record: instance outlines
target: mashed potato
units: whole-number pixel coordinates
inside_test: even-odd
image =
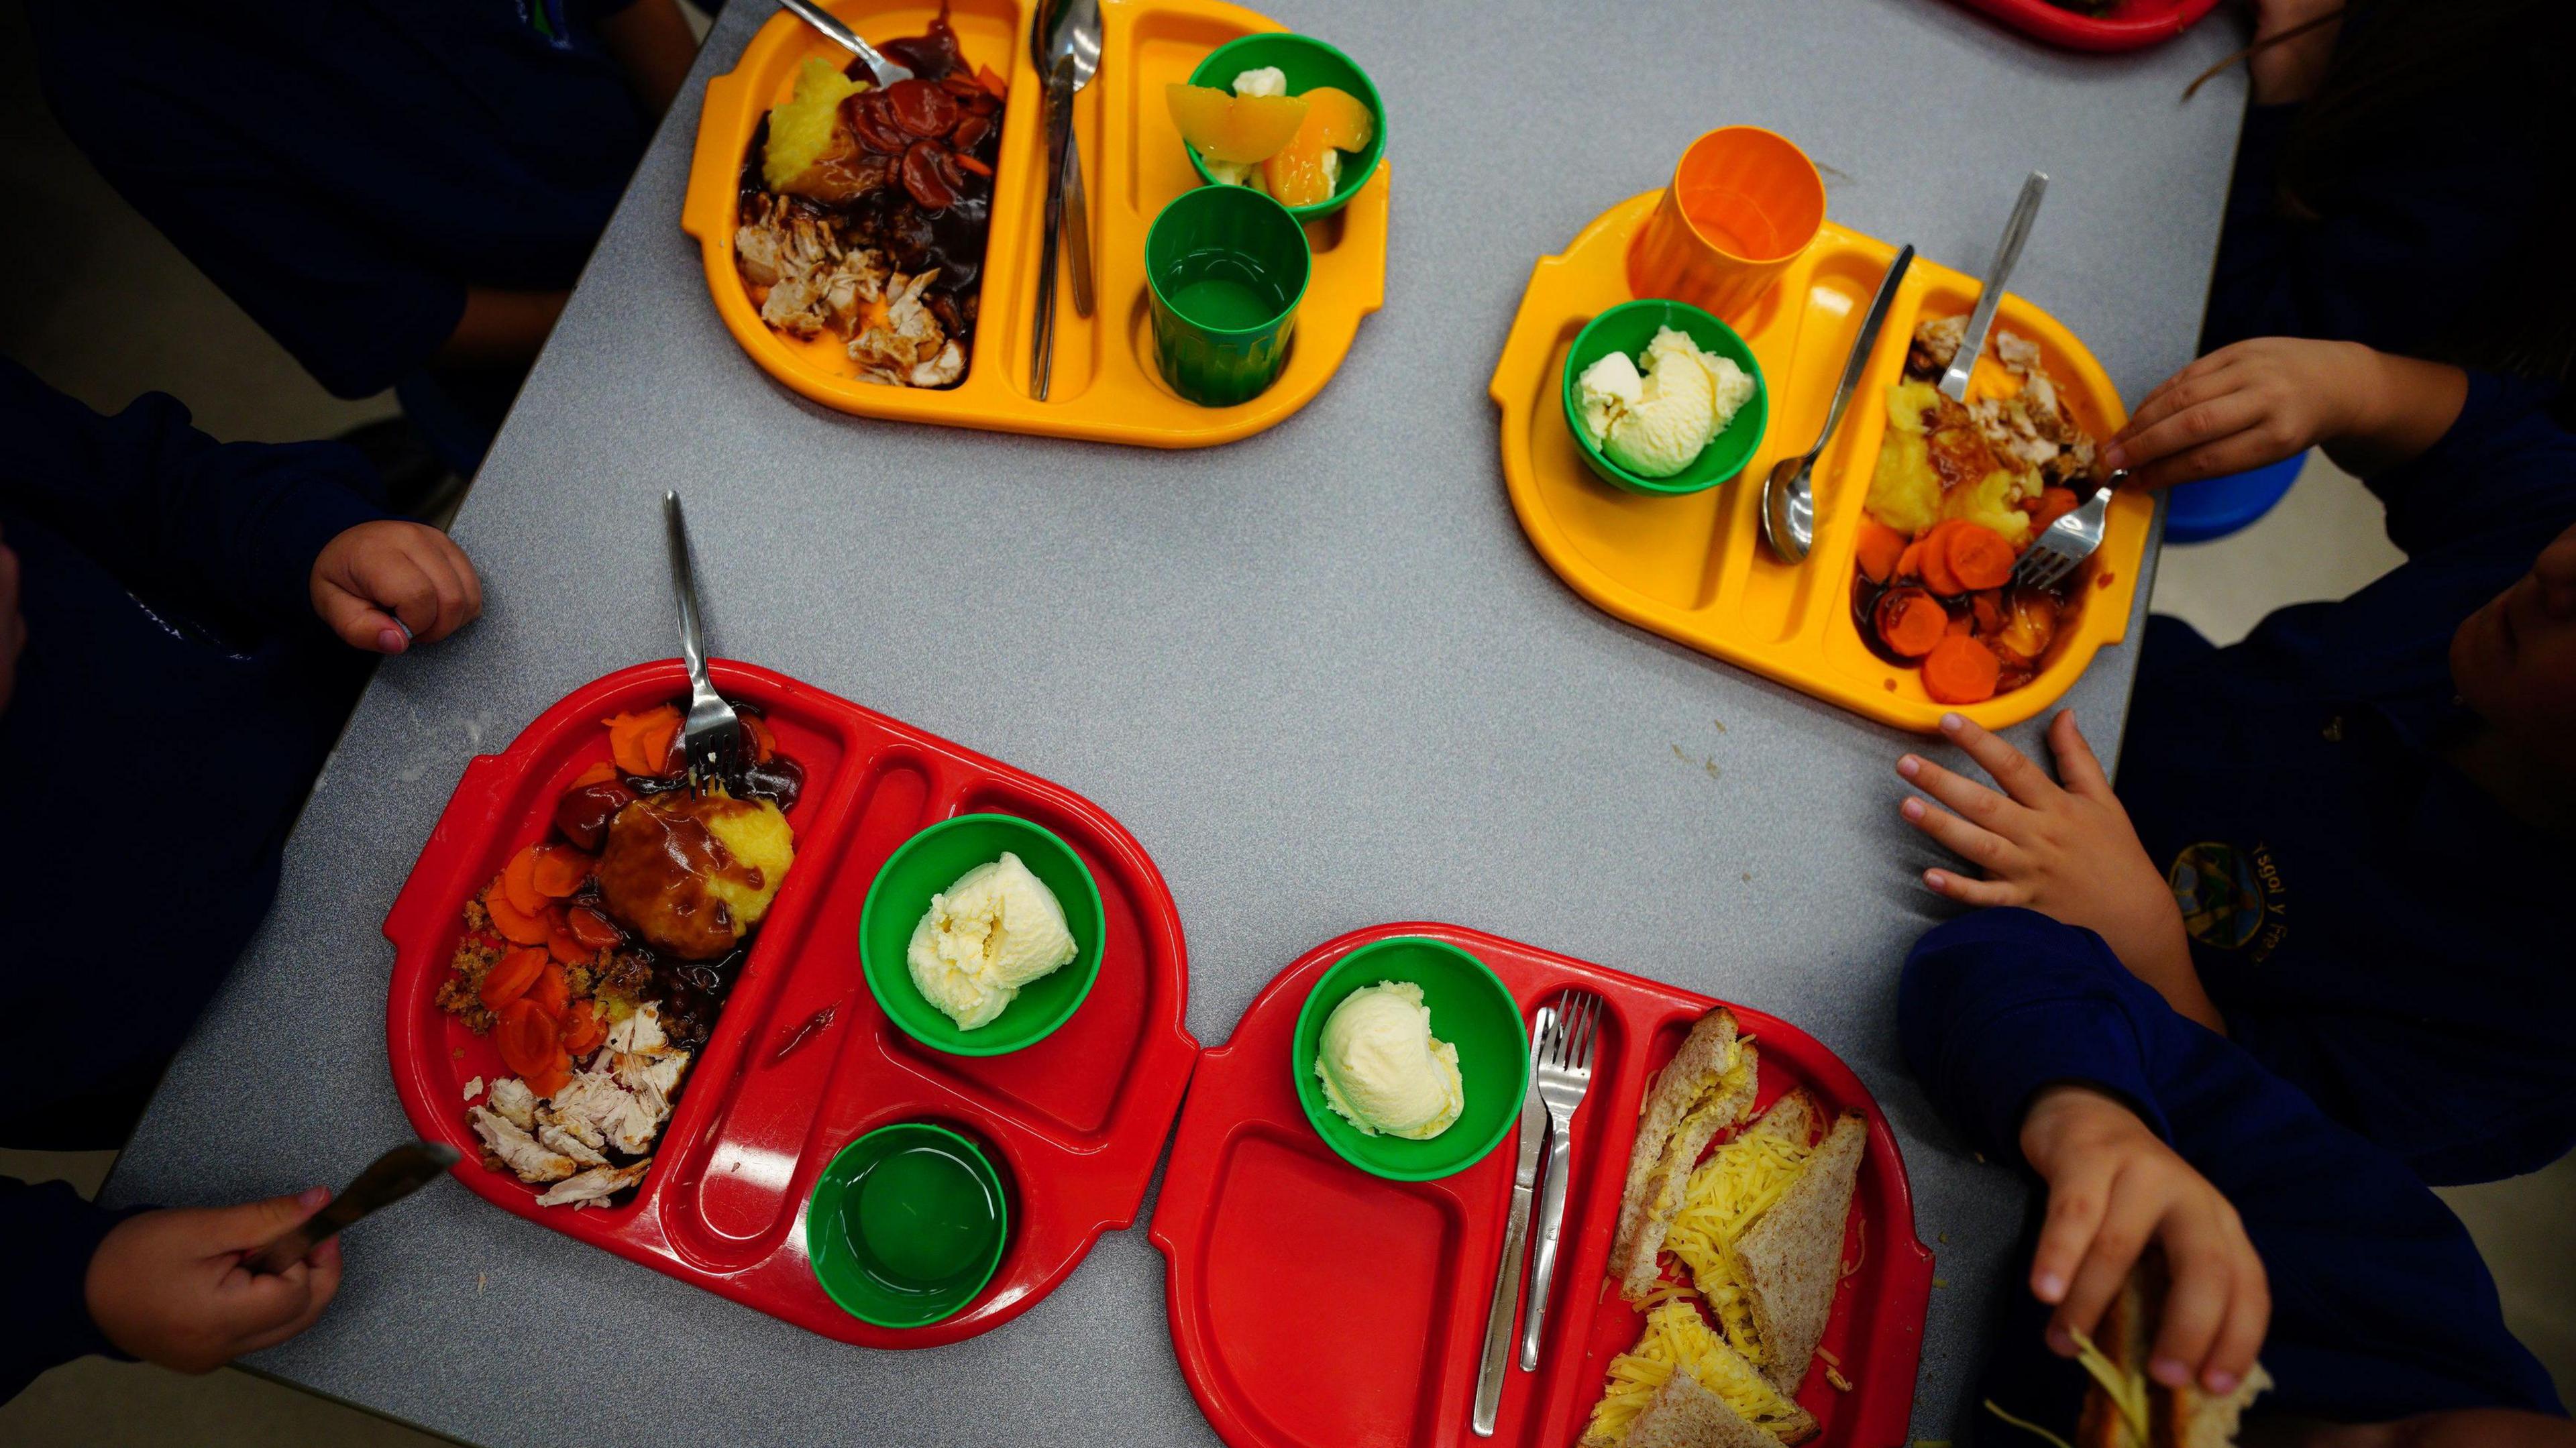
[[[800,69],[791,99],[775,107],[769,115],[769,129],[762,167],[763,178],[771,190],[784,190],[820,158],[830,145],[837,122],[837,107],[848,95],[867,88],[864,82],[850,80],[824,58],[808,57]]]
[[[2019,546],[2031,531],[2021,501],[2037,497],[2043,483],[2035,472],[2011,467],[1994,453],[1961,407],[1944,399],[1930,381],[1906,381],[1889,389],[1887,426],[1864,506],[1882,522],[1914,537],[1943,520],[1961,517],[1984,525]]]
[[[598,870],[603,905],[657,948],[684,959],[712,959],[737,947],[763,919],[795,855],[792,828],[776,805],[766,800],[734,800],[719,792],[696,797],[676,790],[628,803],[609,826]]]

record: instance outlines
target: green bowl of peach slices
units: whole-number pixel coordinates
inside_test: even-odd
[[[1245,185],[1272,195],[1301,223],[1326,216],[1346,205],[1376,172],[1385,147],[1384,105],[1368,75],[1345,54],[1322,41],[1289,32],[1242,36],[1212,51],[1195,69],[1189,82],[1168,86],[1170,111],[1199,176],[1209,184]]]

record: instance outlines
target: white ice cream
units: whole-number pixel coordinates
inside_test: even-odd
[[[1701,350],[1686,333],[1664,326],[1646,348],[1643,372],[1623,354],[1611,353],[1588,367],[1576,381],[1579,422],[1593,442],[1613,463],[1641,477],[1669,477],[1686,469],[1754,394],[1753,379],[1731,359]]]
[[[1060,902],[1015,853],[1004,852],[998,860],[974,868],[936,896],[915,929],[906,951],[909,974],[925,998],[967,1031],[986,1025],[1002,1013],[1023,987],[1075,960],[1078,950]]]
[[[1329,1015],[1320,1038],[1316,1068],[1327,1103],[1365,1135],[1386,1134],[1418,1140],[1435,1138],[1457,1120],[1465,1101],[1456,1048],[1432,1036],[1430,1015],[1418,983],[1387,981],[1352,992]]]

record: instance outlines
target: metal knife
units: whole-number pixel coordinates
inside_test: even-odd
[[[1471,1422],[1474,1433],[1485,1438],[1494,1435],[1504,1376],[1511,1356],[1515,1312],[1520,1296],[1526,1244],[1548,1116],[1535,1085],[1539,1046],[1554,1027],[1554,1006],[1541,1006],[1530,1032],[1531,1057],[1518,1131],[1518,1156],[1504,1240],[1485,1332]]]
[[[2006,283],[2037,216],[2049,180],[2045,173],[2033,170],[2027,178],[1998,245],[1998,249],[1954,358],[1939,384],[1939,391],[1954,401],[1964,402],[1976,361],[1983,353],[1991,325],[2006,289]]]
[[[243,1266],[260,1273],[278,1274],[304,1257],[313,1247],[366,1216],[405,1197],[442,1174],[462,1157],[457,1149],[443,1143],[414,1142],[395,1147],[379,1157],[315,1215],[245,1257]]]

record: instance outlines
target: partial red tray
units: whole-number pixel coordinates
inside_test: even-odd
[[[1516,996],[1526,1019],[1568,985],[1598,991],[1607,1001],[1591,1090],[1574,1120],[1576,1148],[1557,1285],[1538,1371],[1508,1371],[1494,1438],[1502,1448],[1565,1448],[1579,1438],[1612,1357],[1635,1343],[1643,1318],[1614,1293],[1606,1271],[1629,1151],[1647,1084],[1713,999],[1467,928],[1417,922],[1369,927],[1319,946],[1276,977],[1252,1003],[1228,1044],[1205,1053],[1177,1132],[1148,1235],[1167,1257],[1167,1304],[1179,1366],[1213,1427],[1233,1448],[1383,1448],[1472,1442],[1469,1417],[1516,1156],[1513,1137],[1462,1174],[1425,1184],[1381,1180],[1343,1162],[1307,1125],[1290,1080],[1291,1035],[1312,984],[1350,949],[1392,935],[1427,935],[1481,958]],[[1892,1132],[1855,1075],[1815,1039],[1774,1017],[1733,1005],[1741,1026],[1761,1047],[1760,1106],[1803,1084],[1829,1108],[1865,1112],[1870,1132],[1843,1257],[1854,1266],[1839,1289],[1824,1343],[1852,1388],[1840,1391],[1817,1370],[1797,1398],[1820,1420],[1822,1448],[1902,1442],[1908,1430],[1933,1256],[1915,1237],[1909,1187]]]
[[[2217,0],[2123,0],[2108,14],[2097,17],[2062,8],[2045,0],[1964,0],[1970,6],[2039,39],[2068,48],[2108,52],[2136,49],[2168,41],[2201,19],[2216,6]]]
[[[719,659],[709,669],[728,698],[757,704],[809,778],[792,812],[798,852],[701,1059],[690,1070],[648,1176],[630,1203],[609,1209],[538,1208],[535,1189],[483,1166],[465,1114],[464,1082],[509,1074],[493,1048],[434,1005],[462,929],[461,908],[519,849],[543,837],[558,793],[608,750],[602,718],[686,695],[677,660],[630,668],[588,684],[535,719],[503,754],[473,758],[384,924],[397,952],[386,1019],[391,1063],[406,1112],[420,1134],[464,1151],[456,1175],[482,1197],[529,1219],[826,1336],[873,1347],[928,1347],[978,1335],[1024,1312],[1071,1273],[1101,1232],[1131,1225],[1199,1054],[1185,1027],[1186,955],[1177,910],[1160,873],[1136,839],[1097,806],[1056,785],[769,670]],[[857,926],[866,891],[889,854],[926,824],[979,810],[1021,815],[1063,836],[1097,877],[1107,927],[1099,978],[1079,1011],[1057,1032],[1018,1053],[973,1059],[939,1053],[898,1032],[876,1005],[859,972]],[[960,1314],[924,1328],[879,1329],[846,1314],[827,1297],[808,1267],[802,1212],[815,1177],[841,1145],[880,1125],[912,1118],[955,1124],[986,1143],[1005,1178],[1012,1234],[992,1283]],[[782,1056],[782,1042],[826,1006],[835,1012],[824,1032]]]

